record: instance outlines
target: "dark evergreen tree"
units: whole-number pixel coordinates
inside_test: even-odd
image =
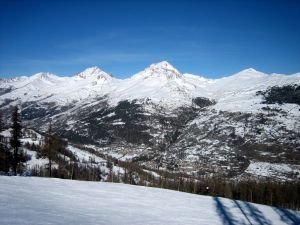
[[[42,151],[42,156],[48,158],[48,165],[49,177],[53,176],[52,175],[52,164],[56,154],[54,148],[54,139],[52,129],[52,125],[50,121],[50,123],[47,132],[45,136],[44,143]]]
[[[0,143],[2,143],[2,138],[3,138],[1,134],[1,133],[4,129],[3,119],[2,116],[3,118],[1,111],[0,113]]]
[[[4,171],[6,172],[8,171],[7,160],[7,150],[5,145],[3,135],[2,137],[1,133],[3,130],[2,115],[0,112],[0,171]]]
[[[12,115],[11,119],[12,123],[11,128],[11,135],[10,144],[13,149],[13,170],[15,175],[17,175],[17,169],[18,165],[21,160],[19,149],[21,145],[21,143],[20,138],[22,137],[22,133],[21,120],[18,107],[16,106],[15,106],[12,111]]]
[[[0,111],[0,145],[2,145],[4,141],[4,139],[2,135],[1,134],[2,131],[4,130],[3,117],[2,113]]]

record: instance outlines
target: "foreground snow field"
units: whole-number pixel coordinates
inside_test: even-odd
[[[120,224],[206,224],[226,224],[230,225],[237,224],[300,224],[300,214],[297,212],[261,205],[220,198],[216,198],[154,188],[121,184],[77,181],[31,177],[0,177],[0,224],[11,225],[26,224],[30,225],[41,224]]]

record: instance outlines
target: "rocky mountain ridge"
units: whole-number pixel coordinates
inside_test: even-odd
[[[41,73],[32,76],[0,81],[0,111],[7,112],[12,105],[20,105],[24,124],[43,132],[51,120],[56,133],[74,143],[86,144],[105,154],[119,158],[134,161],[150,167],[206,176],[216,174],[231,177],[258,175],[255,165],[271,165],[273,177],[285,177],[289,179],[299,179],[300,165],[300,107],[298,103],[300,88],[300,73],[292,75],[267,74],[251,69],[247,69],[231,76],[218,79],[210,79],[180,72],[168,62],[164,61],[153,65],[127,79],[120,80],[96,67],[90,68],[72,77],[61,77],[48,73]],[[272,169],[272,165],[283,165],[291,168],[284,170]]]

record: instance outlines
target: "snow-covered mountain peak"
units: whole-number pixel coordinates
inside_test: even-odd
[[[167,61],[163,61],[158,63],[152,64],[148,67],[139,73],[133,76],[133,78],[137,79],[142,78],[146,79],[151,77],[160,78],[165,78],[169,79],[180,78],[182,77],[182,74],[172,65],[168,62]]]
[[[248,68],[243,70],[240,72],[249,73],[255,73],[260,72],[253,68]]]
[[[56,78],[58,77],[54,74],[47,72],[40,72],[38,73],[37,73],[31,76],[31,78],[36,79],[47,79],[52,78]]]
[[[51,73],[47,72],[40,72],[28,77],[24,78],[26,79],[21,79],[20,81],[21,85],[23,80],[26,83],[31,83],[37,86],[41,84],[56,84],[60,82],[63,78]]]
[[[166,61],[160,61],[162,62],[151,64],[150,67],[152,69],[160,69],[171,70],[176,70],[174,71],[178,70],[172,65],[170,63]]]
[[[256,70],[252,68],[247,68],[249,69],[245,69],[231,76],[231,77],[240,78],[258,78],[266,76],[266,74]]]
[[[111,75],[105,72],[99,68],[95,66],[93,67],[88,68],[83,71],[79,73],[74,76],[76,80],[80,80],[89,78],[98,79],[103,79],[108,80],[106,79],[111,79],[112,77]]]

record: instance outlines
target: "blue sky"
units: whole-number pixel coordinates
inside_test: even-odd
[[[85,0],[81,1],[61,0],[43,1],[17,0],[0,0],[0,77],[9,77],[19,75],[28,75],[42,71],[48,71],[60,75],[71,75],[88,67],[96,65],[120,78],[127,77],[143,69],[152,63],[167,60],[181,71],[214,78],[231,74],[250,67],[269,73],[275,72],[289,74],[300,72],[300,0],[253,0],[245,1],[241,0],[223,1],[219,0],[195,1],[165,1],[161,0],[143,1],[134,0],[128,1],[107,1]]]

